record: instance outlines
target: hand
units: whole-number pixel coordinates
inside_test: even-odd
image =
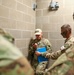
[[[42,55],[41,54],[41,53],[37,51],[34,53],[38,56]]]
[[[47,53],[45,57],[48,58],[50,58],[51,53]]]
[[[37,44],[36,42],[33,46],[33,48],[37,49]]]
[[[48,69],[45,69],[45,72],[48,72]]]
[[[45,75],[51,75],[49,71],[49,69],[45,69],[45,73],[44,71]]]

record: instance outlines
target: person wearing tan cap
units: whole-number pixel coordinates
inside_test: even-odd
[[[44,70],[46,68],[48,61],[44,60],[43,60],[39,62],[38,60],[38,56],[40,55],[36,54],[36,52],[38,49],[42,49],[45,48],[46,50],[46,52],[44,52],[45,54],[51,52],[52,51],[51,46],[51,45],[48,39],[43,38],[43,34],[41,29],[37,29],[36,28],[35,32],[34,36],[35,34],[35,39],[31,39],[29,45],[28,59],[30,62],[30,63],[32,66],[35,72],[37,72],[39,70]],[[40,65],[41,66],[43,66],[39,69],[38,69]]]

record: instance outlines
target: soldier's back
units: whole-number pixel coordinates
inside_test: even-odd
[[[33,70],[30,65],[26,58],[24,57],[18,48],[17,48],[3,37],[3,36],[0,35],[0,75],[34,75],[33,72]]]

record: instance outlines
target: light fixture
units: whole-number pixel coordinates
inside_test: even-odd
[[[73,21],[74,19],[74,11],[73,13]]]
[[[32,7],[35,12],[36,7],[37,9],[37,4],[35,3],[33,3]]]
[[[58,2],[53,1],[51,0],[49,7],[50,10],[55,11],[53,10],[58,10],[59,6]]]

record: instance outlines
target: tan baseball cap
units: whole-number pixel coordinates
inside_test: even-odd
[[[42,30],[40,29],[36,29],[35,31],[35,35],[40,35],[42,32]]]

